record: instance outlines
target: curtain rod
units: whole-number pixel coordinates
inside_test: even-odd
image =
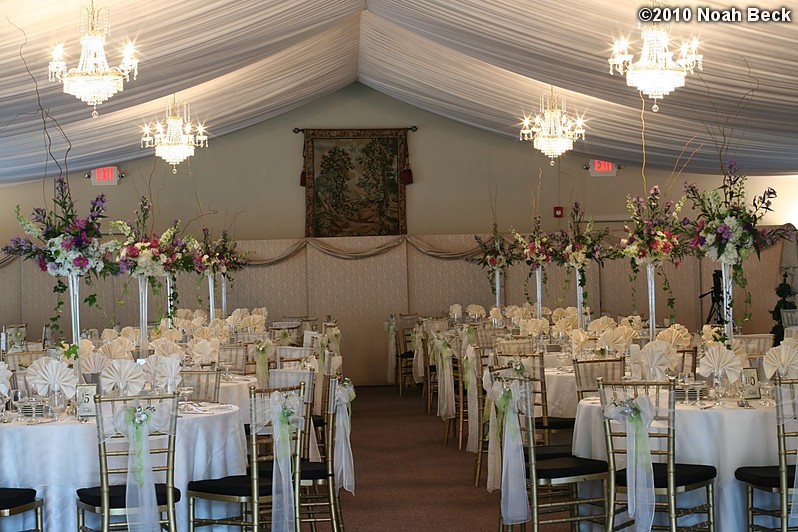
[[[416,132],[418,129],[418,127],[414,125],[406,128],[375,128],[378,129],[405,129],[411,132]],[[301,133],[305,131],[305,129],[301,128],[293,128],[293,133],[297,134]],[[370,128],[365,128],[368,129],[372,129]]]

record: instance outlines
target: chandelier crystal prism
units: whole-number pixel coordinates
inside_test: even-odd
[[[518,140],[533,141],[533,146],[551,159],[550,164],[554,167],[556,158],[573,148],[574,141],[585,138],[584,118],[578,115],[573,118],[567,116],[565,99],[555,93],[552,86],[550,94],[541,95],[540,102],[540,113],[533,118],[529,116],[524,117]]]
[[[694,36],[689,42],[685,41],[681,44],[679,59],[673,60],[674,53],[669,50],[670,40],[669,26],[659,23],[646,23],[641,25],[641,33],[643,44],[639,59],[635,62],[633,55],[628,52],[629,43],[626,37],[614,40],[612,56],[608,59],[610,76],[616,71],[622,75],[626,75],[627,85],[634,87],[654,101],[652,111],[657,112],[659,108],[657,101],[677,88],[685,86],[686,73],[693,74],[695,69],[703,70],[703,56],[697,53],[699,42]]]
[[[140,143],[141,148],[155,148],[155,155],[163,159],[172,166],[172,173],[177,174],[176,166],[189,157],[194,155],[195,147],[208,147],[208,138],[203,125],[199,122],[196,126],[191,123],[190,108],[188,103],[179,104],[175,95],[167,104],[165,122],[157,121],[152,125],[148,124],[143,127],[143,133]]]
[[[98,117],[97,107],[116,93],[123,90],[123,81],[129,81],[131,72],[135,81],[138,71],[138,61],[134,56],[134,44],[128,41],[124,49],[122,63],[117,67],[109,67],[104,48],[106,38],[110,33],[109,11],[107,7],[96,8],[92,0],[91,6],[81,8],[86,11],[81,21],[81,55],[77,68],[68,69],[66,63],[63,59],[64,53],[63,43],[57,44],[53,52],[53,58],[49,65],[49,81],[62,81],[64,92],[72,95],[89,105],[93,106],[92,117]],[[100,15],[104,14],[103,21]]]

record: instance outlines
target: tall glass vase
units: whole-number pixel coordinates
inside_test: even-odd
[[[147,358],[149,345],[148,334],[148,294],[149,276],[138,276],[139,300],[139,326],[140,330],[139,339],[139,358]]]
[[[542,266],[538,264],[535,268],[536,278],[536,318],[541,320],[542,316],[542,276],[543,274],[542,270]]]
[[[221,279],[220,283],[221,291],[221,313],[222,311],[221,319],[226,319],[228,315],[227,310],[227,286],[228,288],[227,278],[226,274],[221,274]]]
[[[80,297],[79,293],[80,281],[80,275],[71,272],[68,276],[68,288],[70,304],[72,343],[79,345],[81,336],[80,331]],[[82,382],[82,376],[80,368],[80,358],[74,357],[73,368],[75,373],[78,378],[78,382]]]
[[[733,338],[733,324],[734,326],[732,311],[733,302],[732,301],[732,270],[733,266],[731,263],[721,262],[722,282],[723,310],[724,332],[730,346]]]
[[[584,308],[584,289],[582,285],[583,271],[579,268],[575,268],[576,282],[577,315],[578,322],[578,328],[583,331],[586,327]]]
[[[652,341],[656,338],[656,321],[655,276],[656,272],[655,270],[656,266],[652,263],[646,264],[647,280],[647,287],[649,312],[649,340]]]
[[[494,270],[495,292],[495,305],[497,308],[501,308],[501,290],[502,274],[502,270],[498,268]]]
[[[175,304],[174,283],[173,274],[167,272],[166,277],[167,308],[167,322],[169,329],[173,328],[173,321],[175,310]]]
[[[209,313],[210,319],[212,322],[215,318],[215,274],[209,270],[207,274],[209,289],[209,306],[210,304]]]

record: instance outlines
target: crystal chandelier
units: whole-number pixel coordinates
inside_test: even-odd
[[[554,167],[556,158],[567,151],[572,149],[575,140],[584,139],[585,133],[584,121],[582,117],[578,116],[571,118],[567,116],[565,99],[556,94],[552,86],[550,94],[541,95],[540,104],[540,113],[533,118],[529,116],[524,117],[520,134],[519,140],[533,140],[533,146],[548,156],[551,160],[550,164]]]
[[[92,0],[90,7],[84,7],[85,15],[81,20],[81,54],[78,67],[68,69],[63,58],[64,51],[63,44],[59,43],[53,51],[53,59],[49,64],[49,81],[62,81],[64,92],[72,95],[89,105],[93,106],[92,118],[98,116],[97,107],[116,93],[123,90],[123,80],[128,82],[131,71],[135,81],[137,74],[138,61],[134,56],[134,47],[132,42],[128,42],[124,49],[122,62],[119,67],[109,67],[104,48],[106,36],[110,33],[108,7],[96,9]],[[105,15],[101,25],[100,16],[102,11]]]
[[[198,123],[195,127],[191,122],[189,103],[183,103],[181,112],[181,105],[177,102],[176,95],[167,103],[165,125],[158,121],[152,126],[148,124],[144,126],[140,144],[142,148],[150,148],[155,147],[155,154],[173,166],[172,173],[177,174],[176,166],[187,158],[194,155],[195,147],[207,147],[208,139],[203,125]],[[154,128],[154,134],[151,133]]]
[[[669,51],[670,32],[668,26],[660,23],[646,23],[641,26],[643,45],[639,60],[633,61],[633,55],[628,52],[629,43],[626,38],[615,39],[612,56],[608,61],[611,76],[615,70],[622,75],[626,74],[627,85],[635,87],[644,94],[655,101],[651,111],[657,112],[659,108],[657,101],[677,88],[684,86],[686,73],[693,73],[695,69],[702,70],[702,55],[697,53],[698,39],[693,37],[691,42],[682,42],[679,59],[673,60],[673,52]]]

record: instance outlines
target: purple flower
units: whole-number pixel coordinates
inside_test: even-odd
[[[42,208],[38,207],[40,208],[34,208],[33,213],[33,221],[37,223],[42,223],[45,221],[47,212],[46,213],[46,209]]]
[[[84,256],[80,255],[73,260],[73,264],[79,268],[84,269],[88,267],[89,263],[88,259]]]
[[[688,217],[684,217],[681,223],[682,223],[683,226],[686,226],[690,224],[690,221]]]
[[[717,229],[717,234],[721,235],[725,240],[730,240],[731,236],[731,231],[729,227],[725,223],[720,225]]]
[[[72,248],[75,244],[75,239],[72,237],[68,237],[63,239],[61,243],[61,247],[65,250],[71,250]]]

